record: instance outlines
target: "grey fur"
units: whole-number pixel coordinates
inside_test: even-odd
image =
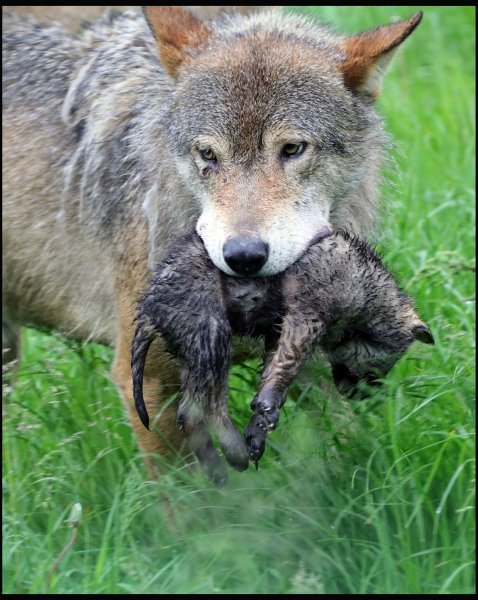
[[[174,78],[159,58],[157,44],[143,16],[129,12],[107,16],[73,34],[59,24],[42,25],[19,18],[6,22],[3,38],[3,318],[10,333],[23,324],[52,328],[77,339],[98,341],[116,347],[112,375],[125,401],[144,450],[149,454],[168,451],[160,437],[139,429],[132,401],[129,360],[134,302],[166,248],[187,231],[196,226],[215,265],[228,273],[222,257],[223,240],[246,230],[261,236],[271,249],[261,275],[275,275],[294,263],[322,227],[328,224],[359,234],[371,233],[377,215],[379,171],[387,141],[371,95],[347,88],[341,71],[347,38],[334,34],[308,19],[276,10],[259,14],[227,16],[206,25],[211,34],[202,47],[183,48],[186,59]],[[157,343],[149,356],[147,404],[154,409],[164,437],[176,429],[163,405],[177,379]],[[310,141],[302,157],[287,164],[277,158],[284,141]],[[203,143],[216,144],[221,166],[206,172],[196,153]],[[15,350],[10,334],[5,341]]]
[[[266,433],[277,426],[280,407],[285,403],[288,387],[314,349],[320,345],[330,361],[336,383],[342,392],[351,393],[362,379],[372,383],[385,375],[416,338],[432,342],[431,334],[415,313],[409,297],[404,294],[369,244],[342,232],[311,246],[301,258],[281,275],[269,278],[239,279],[226,276],[214,266],[197,234],[191,234],[175,246],[157,268],[149,288],[139,303],[138,324],[132,350],[133,385],[137,410],[146,428],[149,422],[142,395],[142,376],[148,345],[160,334],[166,342],[166,348],[179,362],[182,368],[183,397],[179,408],[178,419],[199,459],[214,478],[219,459],[210,440],[210,431],[216,434],[228,462],[238,469],[247,468],[247,453],[257,463],[264,450]],[[252,404],[255,412],[246,430],[247,447],[233,425],[227,409],[227,375],[231,355],[233,334],[265,338],[267,353],[258,393]]]
[[[152,35],[142,15],[126,13],[105,17],[75,36],[58,25],[40,25],[27,21],[13,24],[3,37],[3,94],[4,122],[9,129],[28,132],[28,141],[5,146],[4,206],[6,270],[13,270],[4,281],[6,309],[12,320],[51,325],[73,335],[113,343],[115,337],[110,306],[114,304],[110,279],[98,275],[129,250],[130,236],[123,233],[148,227],[148,260],[151,268],[169,242],[195,224],[207,210],[204,206],[204,185],[187,153],[197,136],[212,132],[226,140],[242,179],[249,180],[250,163],[258,158],[259,135],[288,121],[318,144],[320,152],[300,175],[304,218],[300,222],[310,221],[308,214],[321,196],[329,204],[331,225],[362,234],[371,232],[377,212],[378,173],[386,138],[373,102],[345,89],[336,68],[342,39],[304,17],[268,11],[259,15],[229,15],[213,25],[214,34],[200,56],[206,66],[210,55],[223,59],[223,70],[188,67],[178,81],[173,81],[161,67]],[[281,62],[282,47],[261,50],[261,33],[288,44],[289,59],[304,46],[321,53],[319,72],[313,73],[306,66],[293,69]],[[288,210],[282,214],[279,201],[275,209],[268,207],[269,217],[257,216],[274,240],[301,239],[297,252],[307,240],[306,231],[288,231]],[[35,215],[37,230],[26,232],[16,228],[24,198]],[[59,323],[46,316],[47,306],[60,304],[69,310]],[[228,45],[240,39],[248,42],[244,57],[238,61],[228,50]],[[238,216],[238,227],[252,208],[240,199],[229,209]],[[35,176],[25,177],[22,151],[28,149],[30,174],[35,170],[37,155],[45,159]],[[278,249],[278,264],[285,267],[296,258],[291,251]],[[221,228],[221,219],[202,221],[205,229]],[[87,274],[78,265],[99,265]],[[250,201],[260,206],[260,198],[251,197]],[[90,282],[79,291],[78,282]]]

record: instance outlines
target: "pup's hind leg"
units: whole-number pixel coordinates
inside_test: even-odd
[[[186,393],[179,409],[181,418],[188,417],[191,424],[190,428],[186,433],[188,439],[195,435],[194,450],[199,459],[200,441],[210,440],[204,433],[211,431],[215,434],[226,459],[233,468],[244,471],[248,465],[248,453],[244,439],[234,426],[227,409],[228,368],[232,349],[232,335],[226,315],[217,310],[215,316],[207,315],[197,322],[193,332],[181,339],[177,337],[177,343],[180,347],[178,353],[185,367],[183,387]]]
[[[189,448],[196,456],[199,462],[210,478],[215,483],[219,485],[224,485],[227,481],[227,471],[221,460],[219,455],[212,442],[209,430],[204,413],[203,404],[194,401],[186,392],[179,405],[177,416],[177,423],[179,427],[184,433],[187,439]]]
[[[222,407],[211,414],[208,421],[217,438],[222,451],[228,463],[236,470],[242,471],[247,469],[249,462],[249,453],[243,437],[237,430],[232,421],[227,409],[226,400],[227,396],[223,395]]]

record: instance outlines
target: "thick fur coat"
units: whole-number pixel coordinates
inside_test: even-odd
[[[384,71],[399,44],[416,28],[422,15],[350,37],[338,36],[304,17],[275,10],[253,15],[231,15],[206,23],[176,7],[148,7],[144,16],[130,13],[107,16],[74,35],[58,25],[41,25],[27,21],[8,24],[3,40],[3,297],[6,344],[15,350],[15,333],[21,324],[53,328],[69,336],[106,343],[115,347],[113,376],[124,399],[143,449],[151,455],[182,443],[182,434],[176,430],[174,408],[162,406],[179,382],[160,341],[154,343],[145,371],[145,398],[160,434],[143,431],[133,407],[130,362],[134,307],[154,264],[173,241],[195,226],[216,268],[232,273],[223,253],[228,240],[254,235],[268,252],[258,275],[276,275],[291,265],[320,234],[340,227],[357,234],[370,233],[377,213],[379,175],[386,139],[374,102]]]

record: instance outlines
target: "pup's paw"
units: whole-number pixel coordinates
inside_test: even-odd
[[[255,413],[247,426],[245,432],[245,438],[249,453],[249,456],[257,469],[259,460],[262,456],[264,452],[266,439],[269,428],[268,424],[263,415]]]
[[[235,469],[242,472],[248,468],[249,460],[249,453],[243,437],[236,429],[228,417],[227,419],[220,419],[219,422],[214,420],[210,423],[217,438],[222,451],[228,463]]]
[[[266,389],[261,390],[251,404],[251,408],[257,413],[263,416],[269,430],[274,430],[278,426],[281,402],[281,398],[278,393],[273,390],[264,388]]]
[[[209,439],[206,444],[199,448],[197,448],[195,453],[202,467],[211,481],[219,487],[224,487],[227,483],[228,478],[226,466],[224,465],[211,440]]]
[[[233,447],[225,451],[223,448],[224,455],[227,461],[235,470],[242,471],[246,470],[248,468],[249,460],[249,454],[248,449],[244,443],[244,440],[241,440],[241,445],[238,444]]]

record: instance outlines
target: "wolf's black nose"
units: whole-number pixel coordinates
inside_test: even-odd
[[[265,263],[268,257],[268,244],[264,242],[257,236],[238,236],[229,240],[224,244],[223,253],[225,261],[230,268],[236,273],[240,275],[251,275],[258,272]]]

